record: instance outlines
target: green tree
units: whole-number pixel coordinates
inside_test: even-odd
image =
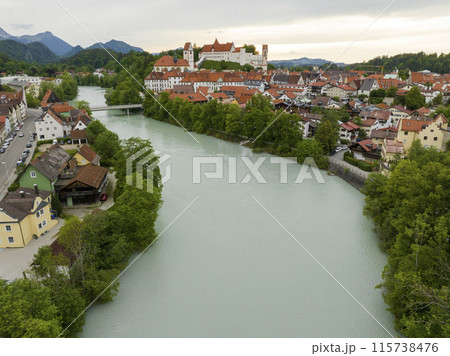
[[[16,338],[21,337],[37,337],[41,338],[48,337],[56,337],[60,334],[62,330],[59,324],[58,311],[51,298],[51,292],[49,288],[41,286],[38,282],[26,279],[19,279],[9,285],[4,281],[0,280],[0,338],[12,337]]]
[[[81,101],[77,101],[74,106],[75,106],[76,110],[77,109],[85,110],[86,112],[89,116],[92,116],[92,112],[90,106],[90,105],[87,101],[83,100],[79,100]]]
[[[303,163],[305,159],[309,157],[313,158],[319,169],[328,169],[329,161],[328,157],[324,156],[323,146],[315,139],[312,139],[305,139],[301,141],[297,144],[297,152],[298,163]]]
[[[450,274],[449,261],[449,246],[448,239],[450,228],[450,157],[448,152],[440,152],[434,149],[421,147],[420,141],[414,141],[407,158],[399,161],[392,170],[389,177],[378,174],[371,174],[363,189],[366,199],[365,214],[372,218],[379,234],[382,246],[388,250],[388,264],[383,273],[384,281],[382,285],[385,301],[394,315],[396,327],[407,337],[449,337],[450,329],[446,321],[450,318],[449,286],[448,282]]]
[[[405,96],[405,102],[408,109],[412,110],[416,110],[424,106],[425,104],[425,97],[421,94],[420,89],[416,86],[414,86]]]
[[[330,152],[336,145],[339,135],[338,127],[329,120],[327,120],[322,123],[319,126],[316,133],[315,138],[320,144],[325,152]]]
[[[443,95],[444,94],[440,93],[434,98],[433,97],[432,104],[435,105],[442,105],[443,103]]]

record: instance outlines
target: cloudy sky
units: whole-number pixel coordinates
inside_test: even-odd
[[[188,40],[199,45],[213,42],[216,37],[221,42],[234,41],[236,45],[253,42],[258,48],[264,43],[269,44],[269,60],[290,59],[303,57],[320,58],[348,63],[365,60],[382,54],[390,55],[407,52],[450,52],[450,1],[446,0],[378,0],[346,0],[284,0],[280,1],[268,0],[229,0],[225,1],[183,0],[77,0],[22,0],[19,5],[14,0],[2,3],[2,20],[0,27],[12,35],[33,34],[49,30],[72,45],[88,46],[96,41],[121,40],[151,52],[180,47]],[[379,15],[393,2],[391,6],[383,15]],[[70,16],[58,3],[66,8]]]

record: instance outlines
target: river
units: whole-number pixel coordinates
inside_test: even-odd
[[[94,112],[95,117],[124,139],[135,136],[150,139],[157,150],[172,157],[162,167],[163,173],[170,165],[171,179],[165,183],[163,195],[164,202],[157,221],[157,232],[171,225],[152,246],[121,276],[119,292],[112,303],[94,306],[88,311],[82,337],[389,337],[387,331],[396,336],[392,316],[386,309],[380,290],[373,288],[381,282],[381,273],[386,263],[386,255],[379,249],[372,223],[362,215],[363,195],[341,179],[322,172],[325,183],[321,184],[314,179],[305,179],[302,184],[295,184],[301,165],[289,165],[287,184],[280,184],[280,165],[270,163],[267,159],[259,169],[267,184],[258,183],[254,177],[247,183],[240,183],[249,172],[240,156],[248,157],[254,162],[266,154],[255,154],[247,148],[211,137],[193,134],[198,143],[181,128],[135,114],[128,116],[121,111]],[[202,175],[200,184],[193,184],[193,157],[220,156],[224,163],[224,179],[209,179]],[[104,90],[96,87],[80,87],[78,100],[86,100],[93,106],[104,105]],[[229,184],[230,157],[237,157],[237,183]],[[215,168],[208,164],[205,169],[211,171]]]

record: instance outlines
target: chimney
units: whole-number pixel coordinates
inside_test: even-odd
[[[38,185],[36,184],[34,184],[34,190],[37,196],[39,193]]]
[[[25,195],[24,191],[20,191],[19,193],[21,198],[24,198],[25,196]]]

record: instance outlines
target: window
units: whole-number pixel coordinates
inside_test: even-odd
[[[42,223],[39,223],[38,226],[39,229],[42,229]]]
[[[424,140],[427,140],[427,136],[424,136]]]
[[[437,141],[438,139],[438,137],[434,137],[434,141]]]
[[[44,209],[41,209],[40,211],[40,215],[44,215]]]
[[[36,214],[36,217],[39,218],[40,217],[40,213],[39,210]]]
[[[407,134],[408,136],[408,132],[404,132],[405,137]]]
[[[46,221],[45,219],[42,223],[42,226],[46,226]]]
[[[14,243],[14,237],[8,237],[8,242],[12,244]]]
[[[35,171],[31,171],[30,174],[31,178],[36,178],[37,176],[36,172]]]
[[[7,233],[8,232],[12,231],[12,229],[10,225],[5,225],[5,229]]]

